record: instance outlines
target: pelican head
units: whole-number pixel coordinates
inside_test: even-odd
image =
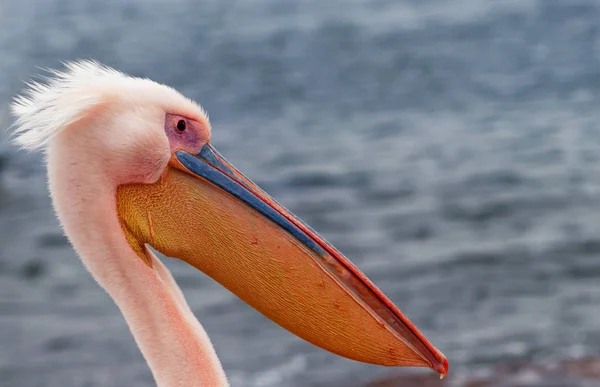
[[[447,371],[448,361],[373,284],[335,248],[236,169],[211,144],[211,126],[207,115],[202,108],[173,89],[146,79],[134,78],[91,61],[68,63],[65,70],[53,72],[45,83],[31,83],[28,90],[11,105],[16,119],[15,142],[24,148],[45,150],[51,197],[58,217],[71,243],[94,278],[112,297],[123,314],[160,387],[218,386],[227,385],[227,380],[211,343],[169,272],[147,246],[152,247],[167,256],[182,260],[211,277],[272,321],[311,343],[346,358],[379,365],[429,367],[444,376]]]

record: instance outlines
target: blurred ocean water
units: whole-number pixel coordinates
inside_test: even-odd
[[[292,1],[270,0],[148,1],[6,0],[0,3],[0,127],[10,126],[7,103],[41,67],[59,68],[61,61],[90,57],[129,73],[172,85],[205,106],[211,116],[215,146],[237,167],[312,226],[356,263],[448,357],[453,371],[484,370],[509,361],[546,362],[598,355],[600,340],[600,3],[592,0],[368,0]],[[22,153],[9,144],[9,133],[0,130],[0,387],[75,386],[151,386],[153,380],[116,306],[91,278],[68,245],[53,214],[47,194],[42,155]],[[171,259],[168,263],[198,318],[210,334],[233,386],[349,386],[390,374],[394,370],[351,362],[315,348],[276,326],[206,277]]]

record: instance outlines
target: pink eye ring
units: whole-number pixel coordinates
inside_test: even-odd
[[[169,113],[167,112],[165,116],[164,130],[169,142],[170,148],[173,153],[176,150],[184,150],[190,153],[199,152],[203,145],[210,140],[210,132],[207,128],[208,124],[183,115]]]

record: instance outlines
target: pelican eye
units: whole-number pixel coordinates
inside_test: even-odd
[[[179,120],[177,123],[176,127],[178,131],[182,132],[185,131],[186,127],[186,122],[183,120]]]

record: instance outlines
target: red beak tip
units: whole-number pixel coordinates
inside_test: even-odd
[[[443,361],[444,362],[439,363],[434,366],[434,370],[440,374],[440,379],[443,379],[446,375],[448,371],[449,365],[448,361],[445,356],[442,355]]]

